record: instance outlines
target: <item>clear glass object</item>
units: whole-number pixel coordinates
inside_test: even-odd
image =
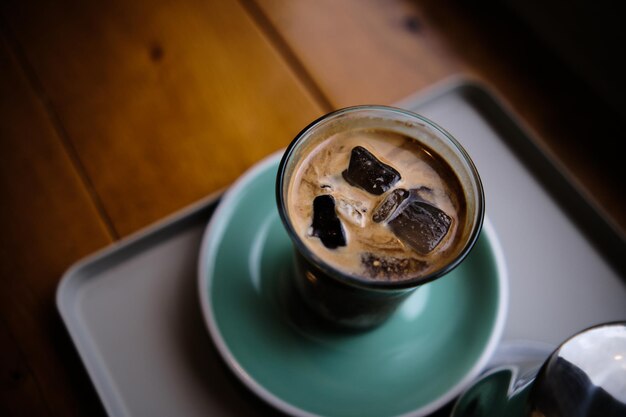
[[[280,217],[295,247],[297,264],[295,282],[298,292],[309,307],[329,322],[345,327],[365,329],[383,323],[415,289],[424,284],[445,275],[461,263],[473,247],[481,231],[485,212],[483,187],[478,173],[470,157],[457,140],[433,122],[420,115],[398,108],[371,105],[351,107],[335,111],[317,119],[299,133],[288,147],[280,163],[277,176],[276,195]],[[436,153],[445,160],[455,173],[462,187],[466,204],[465,221],[460,226],[462,243],[458,245],[447,263],[425,275],[397,281],[375,280],[345,273],[330,265],[327,261],[310,250],[296,231],[288,207],[290,181],[300,160],[316,145],[334,134],[353,129],[378,129],[398,133],[410,138]]]
[[[602,324],[586,329],[569,338],[545,357],[537,349],[527,348],[502,357],[503,361],[491,367],[458,399],[452,411],[451,417],[626,417],[626,321]]]

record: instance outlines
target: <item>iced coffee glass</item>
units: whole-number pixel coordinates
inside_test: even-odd
[[[323,319],[340,326],[359,329],[370,328],[384,322],[416,288],[446,274],[461,263],[478,239],[484,216],[484,195],[478,172],[466,151],[448,132],[422,116],[405,110],[384,106],[356,106],[335,111],[320,118],[301,131],[288,147],[279,165],[276,190],[279,213],[295,248],[295,285],[303,301]]]

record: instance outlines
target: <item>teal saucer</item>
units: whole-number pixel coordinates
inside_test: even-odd
[[[303,309],[290,289],[290,277],[293,273],[293,246],[278,216],[274,192],[277,168],[281,155],[275,153],[251,169],[226,193],[206,230],[199,258],[199,292],[203,313],[210,333],[218,350],[229,367],[252,391],[277,408],[291,415],[365,416],[427,415],[452,400],[478,376],[496,347],[504,327],[507,299],[507,278],[500,246],[488,220],[475,247],[463,263],[449,274],[418,289],[386,323],[372,330],[358,333],[343,332],[322,327]]]

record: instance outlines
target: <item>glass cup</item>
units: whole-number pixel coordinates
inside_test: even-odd
[[[415,289],[424,284],[445,275],[462,262],[477,241],[484,220],[484,194],[478,172],[466,151],[451,135],[431,121],[417,114],[401,109],[385,106],[370,105],[350,107],[332,112],[316,120],[300,132],[288,147],[279,165],[276,187],[278,209],[282,221],[295,247],[296,261],[295,286],[304,302],[322,318],[341,327],[360,329],[371,328],[384,322]],[[463,224],[459,224],[461,240],[445,264],[427,274],[397,281],[377,280],[343,272],[309,249],[295,228],[288,204],[290,183],[298,164],[315,146],[331,136],[352,129],[371,129],[387,131],[403,135],[433,151],[446,161],[455,173],[463,190],[466,209]]]
[[[459,397],[452,410],[451,417],[547,417],[621,417],[626,416],[626,322],[608,322],[590,327],[570,337],[554,350],[546,352],[546,348],[537,343],[524,342],[509,346],[517,349],[501,349],[500,362],[493,365]]]

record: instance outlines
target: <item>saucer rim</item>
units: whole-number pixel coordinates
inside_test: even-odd
[[[207,254],[214,253],[220,241],[210,237],[220,234],[227,225],[219,219],[231,210],[233,204],[244,189],[271,165],[278,164],[286,150],[282,149],[269,155],[245,171],[224,194],[213,215],[207,225],[203,234],[198,259],[198,291],[203,318],[212,339],[223,360],[232,372],[251,390],[260,398],[279,410],[298,417],[315,417],[320,416],[295,406],[269,391],[242,367],[228,347],[219,329],[212,308],[208,289],[211,282],[209,272],[215,262],[215,256],[207,256]],[[461,379],[445,393],[426,404],[397,417],[416,417],[425,416],[437,410],[458,396],[480,373],[487,364],[501,339],[508,311],[508,272],[501,244],[489,218],[485,215],[482,229],[485,233],[494,258],[498,285],[498,306],[492,331],[486,344],[479,358],[462,379]]]

